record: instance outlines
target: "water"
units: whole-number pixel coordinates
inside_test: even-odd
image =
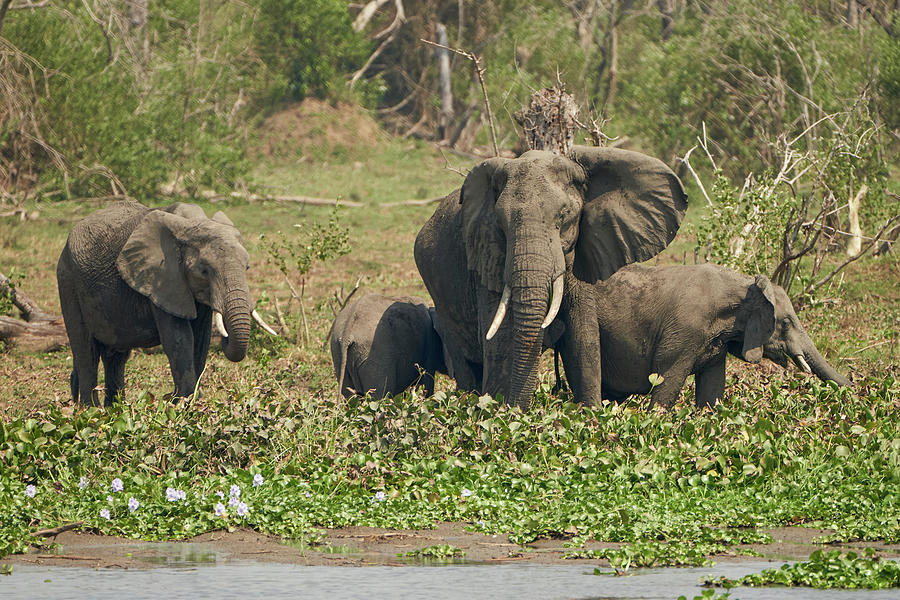
[[[384,600],[422,598],[441,600],[485,598],[500,599],[648,599],[675,600],[681,593],[690,599],[702,592],[697,580],[706,575],[737,577],[766,568],[777,568],[781,563],[759,562],[731,563],[702,568],[641,570],[631,577],[595,576],[591,564],[553,566],[524,563],[489,565],[334,567],[231,561],[222,556],[200,550],[186,554],[174,545],[169,560],[154,558],[157,568],[135,570],[15,565],[11,575],[0,577],[0,599],[99,599],[132,600],[166,598],[213,598],[217,599],[280,598],[307,598]],[[775,599],[800,600],[812,599],[895,600],[900,596],[899,590],[857,591],[771,588],[767,589],[735,588],[730,595],[733,600]],[[166,549],[161,545],[154,550]]]

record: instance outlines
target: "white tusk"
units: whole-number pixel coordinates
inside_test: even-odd
[[[560,274],[553,282],[551,303],[547,314],[544,321],[541,326],[542,329],[548,327],[557,316],[561,303],[563,295],[564,283],[564,274]]]
[[[498,307],[491,325],[486,335],[486,340],[492,339],[498,330],[504,319],[507,309],[511,292],[509,285],[505,285],[502,294]]]
[[[269,326],[262,318],[256,309],[254,309],[251,314],[256,322],[268,333],[273,336],[278,337],[278,333]]]
[[[222,314],[217,311],[214,311],[213,316],[213,328],[224,338],[228,337],[227,329],[226,331],[223,320]]]
[[[796,357],[797,361],[805,372],[811,374],[813,373],[810,367],[805,359],[803,355],[798,354]]]

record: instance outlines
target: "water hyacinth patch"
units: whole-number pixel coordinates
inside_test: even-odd
[[[737,579],[730,579],[723,577],[717,579],[707,578],[706,584],[726,587],[743,586],[757,587],[764,586],[805,586],[822,589],[835,588],[882,589],[893,588],[900,588],[900,564],[892,560],[880,560],[874,548],[866,548],[861,556],[852,551],[843,554],[840,550],[825,551],[817,550],[811,554],[809,561],[803,561],[792,564],[785,564],[779,569],[765,569],[761,573],[748,575]]]
[[[249,508],[247,504],[243,502],[239,502],[237,506],[236,513],[238,516],[245,517],[249,512]]]
[[[335,404],[282,404],[283,399],[252,394],[235,399],[205,398],[197,408],[181,406],[173,419],[166,417],[169,405],[140,398],[106,408],[65,414],[52,407],[45,416],[49,448],[59,448],[50,461],[34,453],[20,454],[8,442],[27,422],[4,423],[0,438],[0,514],[15,516],[0,523],[0,547],[22,552],[35,527],[79,520],[96,522],[99,509],[106,508],[118,534],[146,539],[176,539],[234,526],[238,518],[265,533],[293,537],[315,535],[320,527],[365,526],[404,529],[433,527],[436,521],[464,522],[483,534],[506,533],[515,544],[553,535],[570,539],[574,547],[587,538],[631,544],[631,565],[652,555],[663,558],[663,548],[642,549],[633,545],[651,540],[675,544],[701,540],[726,546],[762,542],[756,529],[805,522],[853,538],[897,540],[900,490],[900,429],[894,416],[900,383],[876,383],[850,393],[824,386],[804,394],[797,392],[805,379],[781,383],[762,394],[741,388],[710,412],[680,405],[669,411],[648,411],[631,402],[588,407],[540,397],[527,413],[475,395],[441,393],[412,405],[405,396],[367,402],[352,400]],[[92,481],[129,480],[129,495],[110,494],[107,485],[86,485],[81,493],[36,494],[40,502],[25,503],[23,481],[57,481],[77,492],[80,472],[92,473]],[[166,499],[167,486],[192,498],[189,506]],[[289,422],[302,418],[316,431],[311,437]],[[163,415],[129,425],[130,414]],[[136,512],[126,511],[128,496],[141,501]],[[263,485],[253,486],[256,471],[266,472]],[[164,440],[185,439],[185,450]],[[95,448],[104,444],[110,449],[100,457]],[[871,473],[883,473],[875,483]]]
[[[78,487],[82,490],[86,488],[89,484],[89,481],[87,477],[83,476],[81,476],[79,480]]]
[[[105,508],[101,509],[99,513],[100,517],[108,521],[111,520],[111,514],[109,510]]]
[[[26,486],[25,491],[25,495],[30,498],[34,498],[36,494],[37,491],[36,486],[32,485],[34,484],[30,484]]]
[[[115,493],[121,492],[124,488],[123,481],[119,478],[114,478],[111,483],[111,490]]]
[[[264,482],[264,477],[260,474],[258,473],[254,475],[252,483],[253,487],[257,487],[261,486]]]
[[[139,502],[136,498],[132,497],[130,497],[128,503],[128,508],[129,512],[133,513],[140,507],[140,503]]]
[[[168,502],[174,502],[186,499],[186,493],[185,491],[170,487],[167,487],[165,494]]]

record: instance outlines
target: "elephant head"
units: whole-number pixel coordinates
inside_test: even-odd
[[[236,362],[242,360],[246,354],[250,331],[251,306],[246,274],[250,257],[242,245],[240,233],[222,212],[218,212],[210,219],[195,205],[177,204],[165,209],[150,211],[133,231],[117,257],[117,267],[120,274],[133,289],[147,297],[164,312],[187,319],[197,318],[196,301],[204,304],[223,315],[228,337],[223,339],[223,351],[228,359]]]
[[[736,326],[743,331],[742,349],[737,354],[752,363],[758,363],[763,356],[786,368],[789,358],[806,373],[814,374],[822,380],[831,380],[843,386],[851,386],[850,381],[838,372],[819,352],[801,324],[784,289],[771,283],[764,275],[758,275],[749,287],[738,311]]]
[[[523,403],[534,387],[544,330],[554,319],[566,295],[574,295],[572,288],[580,282],[590,284],[607,277],[626,264],[648,259],[662,251],[675,236],[686,208],[686,195],[677,176],[660,161],[636,152],[617,149],[575,146],[568,158],[544,151],[530,151],[515,159],[492,158],[479,164],[468,174],[460,193],[462,233],[468,267],[482,286],[501,295],[492,324],[479,334],[489,341],[500,328],[508,311],[512,314],[507,353],[511,362],[507,401]]]

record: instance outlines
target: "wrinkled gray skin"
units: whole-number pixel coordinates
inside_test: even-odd
[[[527,407],[535,386],[546,318],[551,311],[551,288],[557,280],[562,299],[557,315],[565,325],[559,347],[568,378],[577,400],[595,403],[601,399],[600,344],[593,285],[628,263],[649,259],[665,248],[677,231],[686,207],[686,196],[676,175],[657,159],[626,150],[575,146],[568,159],[545,151],[530,151],[515,159],[492,158],[472,168],[461,189],[447,196],[417,235],[414,258],[440,319],[448,369],[461,389],[502,395],[507,402]],[[509,290],[508,312],[492,339],[486,339],[506,286]]]
[[[622,399],[631,394],[651,393],[650,374],[659,373],[665,380],[652,390],[652,403],[669,406],[675,403],[689,373],[696,376],[696,406],[713,406],[724,394],[726,353],[757,364],[764,356],[786,368],[789,358],[805,371],[804,360],[819,379],[834,381],[843,386],[851,385],[848,379],[836,371],[818,351],[802,326],[785,291],[761,275],[752,277],[712,264],[686,266],[652,267],[634,265],[624,268],[604,282],[598,282],[598,322],[604,354],[602,360],[604,398]]]
[[[170,364],[177,398],[191,395],[204,368],[210,341],[212,310],[222,313],[228,337],[223,339],[223,350],[228,360],[241,361],[246,353],[250,330],[251,307],[246,275],[250,257],[242,245],[240,233],[221,211],[210,220],[197,205],[178,203],[156,211],[134,202],[120,202],[93,213],[74,226],[58,261],[57,274],[61,306],[73,356],[73,369],[70,380],[72,397],[88,405],[97,405],[98,360],[103,360],[105,375],[105,404],[110,405],[124,385],[124,367],[132,348],[162,345]]]
[[[428,396],[434,393],[434,373],[448,371],[444,364],[442,343],[434,325],[434,310],[427,307],[422,299],[414,297],[390,298],[375,294],[370,294],[344,307],[335,319],[330,340],[330,347],[339,391],[346,397],[356,394],[369,394],[375,398],[400,394],[414,384],[423,385]]]

